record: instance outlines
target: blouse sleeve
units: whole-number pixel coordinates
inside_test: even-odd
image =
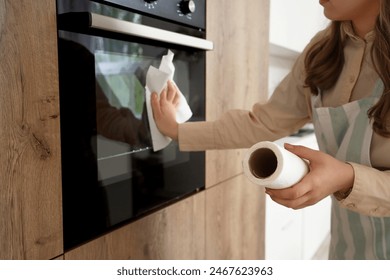
[[[352,192],[345,199],[340,201],[341,206],[364,215],[382,217],[390,216],[390,205],[389,201],[390,195],[390,171],[381,171],[377,169],[359,164],[350,162],[355,172],[355,177]]]
[[[215,149],[246,148],[260,141],[272,141],[293,133],[309,121],[311,117],[310,94],[304,86],[303,78],[304,74],[304,54],[298,58],[293,67],[291,72],[286,76],[276,89],[270,99],[266,104],[256,103],[250,111],[242,110],[231,110],[226,112],[217,121],[197,122],[192,122],[184,123],[179,125],[179,145],[181,150],[192,151]]]

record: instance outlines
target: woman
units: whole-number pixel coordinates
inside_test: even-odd
[[[291,72],[280,84],[267,104],[255,104],[251,112],[240,110],[228,111],[218,121],[177,124],[174,117],[177,102],[176,89],[171,82],[158,98],[155,93],[152,99],[152,105],[157,126],[162,133],[178,141],[182,150],[196,150],[249,147],[259,141],[277,139],[290,134],[308,122],[313,122],[320,150],[316,151],[303,147],[286,144],[285,148],[310,162],[310,172],[297,184],[287,189],[266,191],[275,202],[294,209],[299,209],[316,203],[327,196],[332,195],[332,215],[330,259],[390,259],[390,93],[390,9],[390,0],[321,0],[325,15],[333,22],[329,27],[316,35],[296,62]]]

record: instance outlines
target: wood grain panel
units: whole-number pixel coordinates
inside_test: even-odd
[[[61,186],[58,91],[55,1],[49,0],[34,1],[30,0],[0,0],[0,115],[0,250],[0,259],[49,259],[62,254]]]
[[[206,259],[264,259],[265,255],[264,243],[265,237],[265,220],[265,202],[264,189],[254,185],[243,175],[239,175],[212,188],[207,189],[206,196]]]
[[[170,259],[204,259],[205,255],[205,195],[203,191],[135,222],[112,232],[70,251],[65,254],[65,259]]]
[[[206,87],[207,95],[206,120],[215,120],[225,111],[231,109],[250,109],[255,102],[265,101],[267,97],[268,81],[268,46],[269,12],[269,0],[248,0],[244,1],[226,0],[207,1],[207,37],[214,42],[215,49],[207,53],[207,83]],[[206,186],[210,187],[242,172],[241,163],[243,155],[242,150],[231,150],[229,151],[208,151],[206,155],[207,159],[206,178]]]

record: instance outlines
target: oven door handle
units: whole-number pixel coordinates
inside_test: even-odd
[[[58,23],[58,27],[68,29],[68,28],[75,29],[88,27],[111,32],[134,36],[147,39],[173,44],[195,48],[203,50],[213,50],[213,42],[208,40],[161,29],[130,22],[102,15],[94,13],[82,12],[77,12],[75,13],[67,13],[59,15]]]

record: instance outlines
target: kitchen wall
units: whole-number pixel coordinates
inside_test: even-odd
[[[296,59],[317,32],[324,29],[329,24],[329,20],[323,15],[323,8],[317,1],[307,0],[292,0],[288,1],[282,0],[272,0],[270,3],[270,31],[269,40],[270,44],[269,71],[269,96],[271,96],[273,91],[282,79],[290,70]]]
[[[328,21],[323,14],[323,9],[319,2],[320,1],[306,0],[291,0],[287,1],[283,0],[272,0],[270,3],[270,42],[275,45],[281,46],[296,52],[301,52],[313,36],[320,30],[326,27]]]

